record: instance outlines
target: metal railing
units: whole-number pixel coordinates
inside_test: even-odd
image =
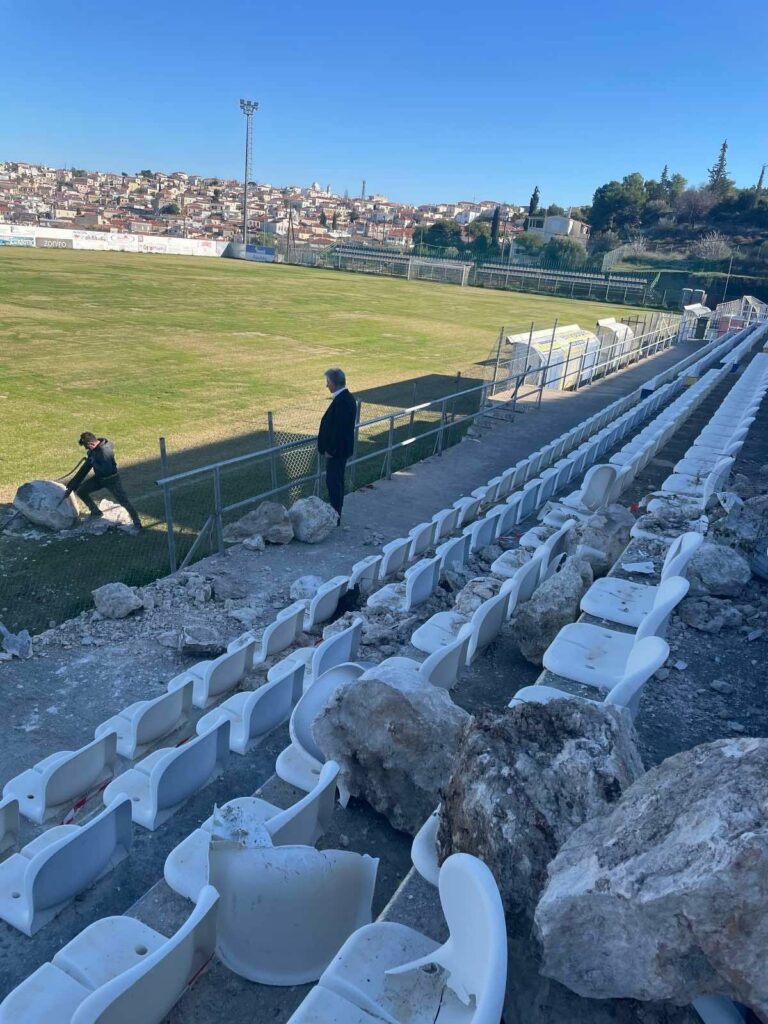
[[[348,462],[350,470],[350,489],[376,479],[390,478],[401,457],[407,466],[410,450],[415,460],[432,455],[441,455],[446,448],[462,439],[467,429],[481,417],[490,423],[494,418],[494,406],[502,406],[506,415],[514,415],[519,403],[531,403],[540,408],[544,390],[555,389],[577,390],[671,346],[677,338],[677,322],[663,319],[647,334],[601,346],[598,352],[584,348],[573,356],[570,345],[562,362],[553,364],[557,326],[555,322],[546,358],[537,368],[530,365],[532,324],[523,372],[501,375],[503,331],[499,338],[498,353],[492,379],[442,397],[366,419],[360,417],[360,402],[356,421],[354,455]],[[160,445],[162,476],[156,482],[163,491],[170,571],[188,566],[207,538],[215,539],[215,547],[221,554],[225,552],[224,516],[288,492],[299,493],[307,488],[317,495],[320,491],[323,461],[316,449],[317,438],[314,434],[170,475],[163,438]],[[198,484],[208,478],[209,484],[208,515],[181,563],[176,552],[173,489]],[[247,469],[250,475],[270,482],[268,487],[226,504],[222,492],[222,473]],[[289,466],[291,453],[313,449],[311,472],[289,472],[287,481],[279,483],[279,468]],[[374,437],[374,451],[360,452],[361,432]],[[370,472],[375,459],[381,462],[378,472]],[[274,430],[270,419],[269,440],[274,440]]]

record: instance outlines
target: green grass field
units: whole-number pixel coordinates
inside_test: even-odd
[[[323,370],[329,365],[343,365],[355,390],[432,373],[450,374],[488,356],[500,327],[522,331],[533,321],[545,328],[556,318],[590,327],[598,317],[620,312],[602,304],[284,266],[256,265],[224,260],[121,254],[34,250],[0,247],[0,318],[4,336],[0,352],[0,406],[4,428],[0,464],[0,499],[9,500],[20,480],[61,475],[79,453],[74,442],[83,428],[116,438],[123,466],[156,456],[158,436],[165,435],[173,452],[262,428],[264,412],[323,398]]]
[[[260,265],[223,260],[0,247],[0,502],[11,500],[17,486],[28,479],[61,477],[82,454],[75,441],[84,428],[114,439],[126,486],[150,527],[140,539],[118,534],[45,544],[7,539],[0,542],[0,619],[9,627],[39,629],[91,605],[90,590],[115,578],[139,585],[167,572],[167,544],[159,489],[158,436],[167,437],[172,472],[266,446],[266,411],[273,408],[278,438],[312,436],[326,401],[322,371],[336,364],[346,369],[352,390],[365,396],[364,417],[455,391],[457,370],[467,378],[486,377],[489,368],[473,365],[488,359],[502,324],[509,332],[573,321],[590,328],[598,317],[628,314],[629,307],[285,266]],[[182,557],[212,509],[210,480],[173,497]],[[267,467],[257,472],[250,467],[223,476],[225,505],[269,487]],[[387,435],[385,426],[360,439],[362,450],[375,450]],[[432,440],[404,451],[411,460],[429,452]],[[376,459],[366,465],[367,478],[379,475],[381,467]],[[302,471],[312,462],[310,444],[302,454]],[[297,467],[280,466],[281,481]]]

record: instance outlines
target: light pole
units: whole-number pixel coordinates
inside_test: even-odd
[[[244,175],[243,210],[243,226],[242,230],[243,244],[247,247],[248,239],[248,185],[251,174],[252,142],[252,129],[253,115],[258,109],[258,102],[240,99],[240,108],[246,118],[245,170]]]

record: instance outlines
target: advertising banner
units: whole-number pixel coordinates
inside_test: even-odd
[[[35,242],[36,247],[43,248],[73,249],[73,238],[57,238],[48,236],[36,235]]]

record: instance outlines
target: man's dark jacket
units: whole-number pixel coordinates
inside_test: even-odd
[[[348,390],[344,389],[334,397],[322,418],[318,434],[318,451],[333,458],[346,459],[352,455],[354,446],[354,432],[356,416],[356,401],[354,397]]]
[[[118,473],[113,444],[105,438],[99,438],[99,443],[97,447],[88,450],[83,464],[70,482],[67,489],[71,493],[79,486],[92,470],[96,478],[101,480],[109,478]]]

